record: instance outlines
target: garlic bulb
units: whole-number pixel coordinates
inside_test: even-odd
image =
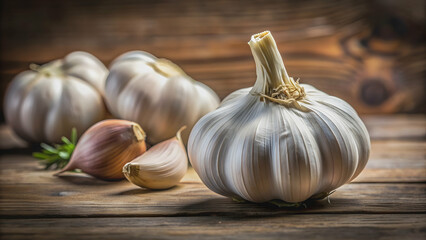
[[[110,69],[110,73],[106,81],[106,101],[109,109],[114,116],[139,123],[146,132],[148,137],[147,141],[152,144],[165,140],[174,136],[177,131],[181,126],[185,125],[190,129],[182,135],[185,145],[190,131],[197,120],[207,113],[215,109],[219,104],[219,99],[215,93],[207,86],[194,80],[184,73],[179,67],[168,60],[164,59],[159,59],[146,52],[138,51],[132,51],[124,54],[118,57],[113,63]]]
[[[90,128],[81,136],[68,164],[58,174],[75,169],[79,169],[88,174],[100,179],[109,180],[115,180],[124,178],[122,171],[123,166],[146,151],[145,139],[146,135],[139,125],[133,122],[122,120],[113,120],[101,121]]]
[[[293,203],[304,201],[313,196],[328,193],[358,176],[365,166],[369,157],[370,143],[368,132],[353,108],[343,100],[328,95],[309,85],[299,83],[288,76],[281,57],[271,33],[267,31],[253,36],[249,42],[256,64],[257,80],[253,87],[239,90],[229,95],[221,104],[218,109],[208,114],[199,120],[192,130],[188,144],[188,154],[193,167],[207,187],[219,194],[230,197],[242,198],[254,202],[264,202],[277,199]]]
[[[105,118],[106,112],[103,100],[104,84],[108,71],[102,63],[91,54],[83,52],[72,52],[63,59],[53,61],[42,66],[30,65],[31,69],[18,74],[11,83],[6,93],[4,104],[6,121],[20,137],[32,142],[60,142],[62,136],[68,135],[72,128],[76,128],[78,133],[82,133],[95,123]]]
[[[186,127],[182,127],[177,133],[176,136],[168,140],[162,142],[150,148],[147,152],[128,163],[123,168],[123,172],[125,176],[129,181],[138,186],[153,189],[166,189],[175,186],[180,181],[187,171],[188,161],[185,148],[182,142],[181,133]]]

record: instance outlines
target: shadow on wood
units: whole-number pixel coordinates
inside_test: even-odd
[[[127,195],[138,195],[151,193],[156,192],[161,192],[168,191],[174,189],[176,190],[177,189],[181,188],[181,186],[176,186],[166,189],[156,189],[140,188],[128,190],[112,194],[111,194],[112,196]]]
[[[343,200],[346,204],[355,204],[356,199],[342,199],[340,198],[332,199],[330,204],[327,200],[322,200],[310,201],[298,207],[279,207],[273,204],[269,203],[236,202],[228,198],[212,198],[204,200],[196,201],[180,207],[179,211],[186,212],[196,212],[200,215],[206,216],[211,215],[218,215],[231,218],[236,217],[252,217],[278,216],[307,213],[315,212],[322,209],[332,208],[334,204],[341,204]],[[229,209],[225,212],[218,212],[218,209],[225,209],[224,205]],[[244,209],[251,209],[248,212],[239,210]],[[232,212],[229,208],[234,209]],[[234,208],[231,206],[234,205]]]
[[[78,173],[68,173],[70,174],[74,174],[72,175],[61,175],[57,176],[57,178],[71,184],[77,185],[94,186],[98,186],[113,185],[119,183],[120,183],[124,180],[106,181],[102,180],[89,176],[85,174]],[[63,174],[69,174],[65,173]]]

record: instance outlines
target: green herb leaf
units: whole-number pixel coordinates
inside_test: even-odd
[[[40,146],[45,150],[51,153],[58,153],[57,149],[56,149],[53,147],[47,144],[43,143],[42,142]]]
[[[45,159],[49,158],[49,155],[45,154],[46,153],[35,152],[31,155],[35,158],[41,159]]]
[[[31,155],[35,158],[40,159],[40,163],[43,164],[46,170],[50,168],[56,169],[60,169],[66,166],[75,148],[77,141],[77,133],[76,128],[73,128],[71,132],[71,142],[67,137],[62,137],[63,144],[56,144],[53,146],[43,143],[41,143],[42,151],[40,152],[35,152]]]
[[[76,145],[77,141],[77,132],[76,128],[72,128],[71,136],[71,140],[72,144]]]
[[[70,140],[67,138],[63,136],[61,139],[64,143],[69,145],[72,144]]]
[[[65,159],[63,160],[68,160],[70,158],[70,154],[68,152],[60,151],[58,154],[60,158]]]

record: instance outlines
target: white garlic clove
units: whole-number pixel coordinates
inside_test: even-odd
[[[132,183],[141,187],[152,189],[166,189],[177,185],[187,171],[188,164],[188,160],[184,145],[183,145],[181,137],[181,132],[187,127],[183,127],[177,132],[176,136],[168,140],[162,142],[150,148],[147,152],[128,163],[123,168],[123,172],[126,178]]]

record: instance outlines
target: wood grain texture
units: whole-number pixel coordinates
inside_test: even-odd
[[[417,115],[399,115],[394,114],[390,115],[362,115],[361,117],[368,130],[372,140],[390,140],[394,139],[399,140],[422,141],[426,140],[426,115],[419,114]],[[27,143],[16,135],[11,128],[4,124],[0,125],[0,150],[15,153],[17,149],[29,152],[37,150],[38,146],[29,144]]]
[[[270,204],[238,203],[214,193],[207,189],[200,181],[194,170],[190,169],[180,184],[172,189],[161,191],[153,191],[137,187],[126,181],[109,182],[98,180],[84,174],[68,173],[60,177],[53,177],[54,171],[44,171],[35,159],[29,156],[30,148],[15,148],[2,152],[0,159],[0,237],[6,239],[218,239],[359,239],[424,239],[426,235],[426,142],[422,132],[426,119],[423,115],[411,117],[400,115],[395,117],[389,116],[369,116],[364,119],[372,135],[372,149],[370,159],[364,171],[355,181],[340,188],[330,196],[330,203],[326,200],[307,203],[306,207],[294,208],[279,208]],[[11,133],[6,127],[0,127],[0,141],[6,141],[5,146],[11,146],[12,138],[8,137]],[[406,132],[400,130],[408,125]]]
[[[426,213],[426,188],[425,184],[352,184],[346,185],[337,190],[330,198],[330,204],[326,200],[309,203],[306,208],[302,207],[293,209],[279,208],[270,204],[237,203],[228,198],[214,194],[202,184],[192,184],[184,182],[179,186],[166,192],[153,192],[148,190],[140,189],[123,182],[122,184],[88,186],[65,186],[61,185],[57,187],[46,184],[29,184],[25,186],[15,185],[2,185],[1,218],[35,218],[44,217],[48,218],[67,217],[110,217],[114,216],[127,217],[188,216],[234,216],[243,218],[253,216],[272,216],[290,213],[343,213],[347,214],[358,213],[368,214],[375,213]],[[85,185],[90,183],[85,181]]]
[[[236,215],[240,216],[263,215],[272,215],[289,212],[346,213],[359,212],[370,213],[390,212],[388,213],[425,212],[426,206],[426,142],[392,141],[373,141],[371,157],[366,168],[353,184],[346,185],[338,189],[331,197],[331,206],[327,201],[323,201],[315,203],[307,209],[278,209],[267,204],[259,205],[248,203],[236,203],[229,199],[216,194],[206,188],[191,168],[180,185],[172,189],[164,191],[153,191],[139,188],[125,181],[109,182],[98,180],[83,174],[69,173],[58,178],[53,176],[54,171],[43,171],[34,158],[17,155],[8,155],[0,157],[1,200],[0,216],[8,218],[16,215],[29,217],[88,216],[132,216],[203,215]],[[243,210],[250,207],[249,213]]]
[[[186,217],[167,218],[163,217],[101,218],[86,218],[24,219],[10,219],[0,224],[0,232],[6,239],[27,239],[31,237],[35,239],[117,239],[132,239],[321,239],[325,238],[330,239],[375,239],[379,240],[390,239],[424,239],[426,235],[426,214],[415,215],[401,214],[375,214],[371,215],[355,214],[335,214],[331,215],[303,214],[284,214],[280,216],[266,217],[252,217],[243,219],[232,216]],[[47,230],[44,226],[50,226]]]
[[[424,9],[425,2],[420,0],[408,1],[332,1],[310,0],[301,2],[295,1],[198,1],[194,0],[178,1],[97,0],[93,1],[42,1],[4,0],[1,4],[0,60],[1,100],[8,83],[17,73],[27,68],[30,62],[42,63],[64,56],[71,51],[82,50],[91,52],[107,64],[124,52],[137,49],[148,51],[160,57],[166,57],[180,65],[189,75],[213,88],[221,98],[240,88],[252,86],[255,80],[255,66],[247,43],[252,34],[268,29],[274,34],[290,75],[301,78],[301,82],[311,84],[326,92],[346,100],[362,113],[424,112],[424,76],[426,68],[425,52],[424,15],[417,9]]]
[[[418,140],[422,141],[426,140],[426,115],[397,115],[394,114],[390,115],[365,115],[361,117],[365,124],[369,132],[370,138],[374,140],[385,139],[397,139]]]

